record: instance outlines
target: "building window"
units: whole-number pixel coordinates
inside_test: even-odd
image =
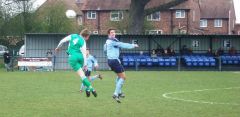
[[[160,21],[160,12],[156,12],[152,14],[147,16],[147,20],[150,21]]]
[[[78,16],[77,19],[78,25],[82,25],[82,16]]]
[[[112,11],[110,15],[110,20],[113,21],[119,21],[123,19],[123,12],[121,11]]]
[[[88,11],[87,14],[87,19],[96,19],[96,11]]]
[[[240,31],[238,31],[238,35],[240,35]]]
[[[222,20],[220,19],[215,19],[214,22],[214,27],[222,27]]]
[[[115,30],[115,34],[118,35],[122,35],[122,31],[118,30]]]
[[[185,10],[176,10],[176,18],[185,18]]]
[[[200,22],[200,27],[207,27],[208,24],[207,19],[201,19]]]
[[[187,34],[187,30],[180,30],[180,34]]]
[[[147,29],[146,34],[154,35],[158,35],[163,34],[163,31],[161,30],[148,30]]]

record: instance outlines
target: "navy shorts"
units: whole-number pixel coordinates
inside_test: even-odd
[[[114,71],[116,73],[120,73],[124,72],[124,68],[123,67],[119,61],[118,59],[108,59],[108,64],[112,71]]]
[[[91,71],[87,70],[86,72],[85,70],[85,76],[89,77],[91,75]]]

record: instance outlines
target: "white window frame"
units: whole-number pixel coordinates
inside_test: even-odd
[[[185,18],[186,13],[185,10],[176,10],[175,14],[176,16],[174,17],[179,18]]]
[[[200,24],[200,27],[208,27],[208,20],[206,19],[201,19],[200,22],[199,26]]]
[[[161,17],[161,14],[159,10],[158,12],[156,12],[152,14],[147,16],[147,21],[160,21]],[[155,19],[154,20],[154,15],[158,16],[156,15],[160,16],[159,17]]]
[[[214,22],[214,27],[222,27],[222,21],[224,20],[220,19],[215,19]]]
[[[87,14],[87,19],[96,19],[97,15],[96,11],[88,11]]]
[[[159,35],[163,34],[163,31],[161,30],[146,30],[146,32],[145,33],[149,35]]]
[[[180,30],[180,34],[187,34],[187,30]]]
[[[111,11],[110,16],[110,20],[113,21],[119,21],[123,19],[123,11]],[[112,17],[112,15],[117,15],[117,17]]]

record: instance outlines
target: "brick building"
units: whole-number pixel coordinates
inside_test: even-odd
[[[146,31],[146,33],[169,34],[183,33],[192,34],[232,34],[234,28],[235,14],[232,0],[218,0],[218,3],[214,0],[189,0],[183,3],[164,11],[159,11],[147,16],[147,21],[154,23],[154,29]],[[109,26],[108,25],[109,22],[117,22],[120,20],[124,19],[127,14],[128,8],[129,10],[131,0],[116,0],[118,1],[112,0],[77,0],[78,5],[82,12],[82,16],[79,16],[82,21],[82,24],[87,27],[95,34],[106,34],[106,31]],[[154,7],[162,3],[157,0],[152,0],[147,4],[146,8]]]

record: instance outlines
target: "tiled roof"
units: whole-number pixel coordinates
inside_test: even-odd
[[[130,7],[131,0],[86,0],[86,2],[85,3],[81,9],[84,10],[128,10]],[[146,6],[146,8],[149,8],[156,7],[162,4],[166,3],[172,0],[164,0],[166,1],[158,0],[151,0]],[[187,9],[187,7],[183,5],[178,8],[183,7],[185,9],[186,7]]]
[[[126,10],[130,8],[130,4],[131,0],[87,0],[82,7],[81,10]]]
[[[229,16],[229,11],[232,4],[232,0],[201,0],[200,4],[201,12],[201,18],[228,18]]]

